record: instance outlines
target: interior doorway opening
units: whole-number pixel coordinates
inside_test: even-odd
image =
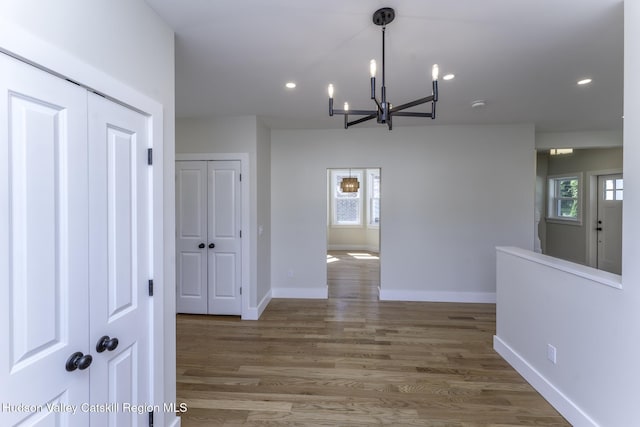
[[[377,167],[349,167],[327,169],[327,273],[329,298],[378,299],[380,286],[380,276],[381,184],[381,169]],[[346,177],[348,181],[358,180],[355,191],[340,185]]]

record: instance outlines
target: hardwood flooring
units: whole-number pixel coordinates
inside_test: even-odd
[[[182,426],[369,426],[382,425],[405,426],[569,426],[566,421],[492,349],[492,337],[495,332],[495,306],[491,304],[377,302],[379,263],[372,254],[353,257],[346,252],[331,252],[328,265],[329,300],[272,300],[259,321],[241,321],[236,317],[177,315],[177,401],[187,403],[188,411],[182,414]]]

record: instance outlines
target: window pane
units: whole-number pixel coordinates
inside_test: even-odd
[[[380,200],[378,199],[372,199],[371,202],[371,211],[370,224],[377,225],[379,224],[380,220]]]
[[[609,190],[605,191],[605,200],[614,200],[614,191],[612,190]]]
[[[578,194],[578,179],[562,179],[557,181],[558,185],[558,197],[565,198],[577,198]]]
[[[557,216],[565,218],[577,218],[578,203],[577,200],[563,200],[558,200],[558,211]]]
[[[619,190],[623,189],[623,179],[616,179],[616,189],[620,189]]]
[[[336,199],[336,220],[340,223],[346,222],[347,223],[357,223],[360,221],[359,216],[359,200],[355,199]]]
[[[605,180],[605,189],[608,190],[613,190],[614,188],[614,181],[610,179],[606,179],[608,180]]]
[[[623,200],[623,190],[617,190],[616,193],[616,200]]]

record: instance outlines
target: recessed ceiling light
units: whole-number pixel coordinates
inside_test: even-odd
[[[455,75],[451,73],[449,74],[447,74],[443,76],[443,79],[446,80],[451,80],[455,78]]]
[[[471,107],[476,109],[478,108],[482,108],[486,106],[486,101],[484,100],[476,100],[471,103]]]
[[[285,88],[292,89],[296,87],[296,83],[292,82],[287,82],[285,86],[287,87]]]
[[[588,78],[580,80],[576,83],[579,85],[583,85],[590,84],[592,81],[592,79]]]

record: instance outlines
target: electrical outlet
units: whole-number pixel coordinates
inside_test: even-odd
[[[550,344],[548,344],[547,347],[547,356],[548,360],[552,362],[554,364],[556,364],[557,358],[556,359],[557,354],[557,350],[556,347]]]

